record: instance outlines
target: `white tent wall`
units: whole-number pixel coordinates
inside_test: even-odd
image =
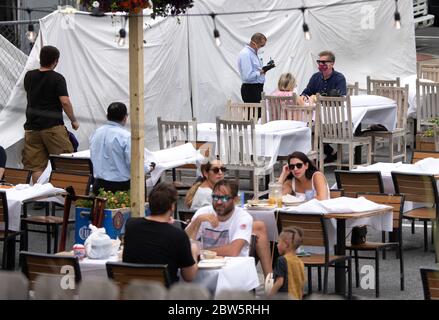
[[[307,0],[304,5],[311,7],[319,5],[324,7],[307,9],[305,15],[312,37],[309,42],[303,38],[301,10],[293,10],[216,16],[216,23],[221,35],[222,47],[215,47],[213,35],[213,22],[211,16],[193,16],[152,20],[145,18],[144,45],[145,105],[145,141],[148,148],[155,151],[158,147],[156,124],[157,115],[171,120],[190,119],[192,115],[190,101],[192,97],[193,114],[199,122],[214,121],[216,116],[224,116],[226,100],[240,101],[240,79],[237,66],[238,54],[254,32],[263,32],[268,38],[267,44],[260,52],[265,65],[271,57],[275,60],[277,67],[268,72],[264,90],[269,93],[275,90],[280,73],[292,72],[298,80],[298,93],[302,91],[312,74],[317,71],[315,60],[321,50],[332,50],[336,55],[335,69],[345,74],[349,83],[358,81],[364,89],[367,75],[387,79],[406,76],[416,73],[416,55],[412,4],[412,0],[399,0],[398,4],[403,28],[396,30],[393,25],[395,2],[388,0],[348,4],[352,0]],[[68,15],[55,12],[41,20],[40,42],[57,46],[62,53],[57,71],[65,76],[75,112],[80,121],[81,126],[77,133],[81,150],[88,148],[88,139],[92,132],[105,121],[105,111],[111,101],[121,101],[128,104],[129,94],[128,71],[128,47],[119,48],[114,39],[122,25],[124,18],[107,16],[100,18],[82,14]],[[8,147],[23,138],[24,130],[26,99],[22,84],[23,73],[16,85],[7,107],[0,114],[0,145]],[[196,0],[190,13],[219,13],[271,9],[296,8],[302,6],[302,1],[280,0]],[[28,60],[25,70],[29,70],[38,66],[39,43],[37,43]],[[15,152],[19,153],[20,147],[14,147]],[[66,121],[69,130],[70,121]]]

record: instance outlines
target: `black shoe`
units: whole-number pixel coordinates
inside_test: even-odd
[[[335,162],[336,159],[337,161],[337,153],[333,154],[331,154],[327,155],[325,159],[324,158],[324,163],[330,163]]]

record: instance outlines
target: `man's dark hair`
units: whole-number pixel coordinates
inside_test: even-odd
[[[149,196],[149,204],[151,215],[161,215],[165,213],[172,208],[172,205],[177,202],[178,197],[178,193],[175,187],[168,183],[163,182],[156,185],[151,192]]]
[[[58,49],[56,47],[52,46],[44,46],[41,48],[40,55],[40,63],[41,67],[50,67],[53,63],[59,59],[60,53]]]
[[[124,118],[127,114],[127,109],[126,105],[120,102],[114,102],[109,105],[109,106],[107,110],[107,119],[110,121],[118,122],[122,122]]]
[[[220,188],[222,186],[223,186],[227,187],[230,191],[232,197],[236,197],[238,194],[238,183],[234,180],[228,180],[222,179],[224,180],[220,180],[214,185],[213,192],[214,192]]]

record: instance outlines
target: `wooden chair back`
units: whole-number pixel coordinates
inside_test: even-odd
[[[424,295],[424,299],[427,300],[439,300],[439,269],[420,268],[421,277],[422,281]]]
[[[344,190],[344,195],[347,197],[356,197],[356,193],[361,192],[370,192],[383,193],[384,191],[381,173],[380,171],[370,171],[366,172],[354,171],[334,170],[335,175],[337,184],[337,188]]]
[[[255,123],[252,121],[243,121],[223,120],[218,117],[216,119],[218,151],[219,156],[222,162],[227,165],[245,167],[251,167],[255,165],[254,156],[256,153],[256,144]]]
[[[227,104],[226,119],[233,121],[252,121],[257,124],[259,117],[261,117],[261,123],[263,124],[267,122],[266,117],[266,111],[265,106],[263,102],[257,103],[233,103],[228,99]]]
[[[10,168],[6,167],[4,173],[3,180],[7,183],[15,185],[20,184],[29,184],[31,179],[31,170],[22,169]]]
[[[90,190],[91,179],[91,175],[87,174],[77,174],[67,173],[59,171],[52,171],[49,182],[55,187],[66,189],[68,187],[72,186],[76,195],[88,195]]]
[[[375,90],[376,87],[383,87],[381,86],[390,87],[399,87],[400,85],[400,78],[398,77],[394,80],[371,79],[371,77],[367,75],[367,94],[370,95],[376,95]]]
[[[377,86],[374,89],[374,95],[384,96],[391,99],[395,101],[397,105],[397,109],[396,128],[403,128],[403,129],[407,127],[407,122],[408,100],[408,94],[409,86],[405,84],[405,87],[401,87]]]
[[[421,64],[419,68],[418,80],[419,79],[426,79],[431,80],[435,82],[439,82],[439,64]]]
[[[120,288],[121,293],[123,293],[124,288],[130,281],[135,279],[146,280],[151,280],[156,281],[162,283],[165,287],[169,287],[171,283],[171,279],[168,268],[167,264],[142,264],[134,263],[112,262],[107,262],[106,267],[108,278],[112,279]]]
[[[33,253],[24,251],[20,251],[20,256],[22,263],[22,271],[29,280],[30,290],[32,290],[37,277],[42,274],[53,275],[57,276],[73,272],[75,283],[78,284],[81,280],[81,273],[78,259],[77,257],[48,254]],[[71,268],[67,269],[66,266]]]
[[[296,214],[280,212],[279,213],[278,221],[279,219],[281,228],[280,227],[279,233],[284,229],[290,227],[298,227],[302,229],[304,234],[302,240],[304,246],[321,246],[325,247],[326,254],[328,254],[328,249],[329,249],[327,233],[322,214]]]
[[[414,150],[411,162],[413,164],[423,159],[431,157],[432,158],[439,158],[439,152],[431,151],[422,151]]]
[[[267,121],[283,120],[281,111],[282,107],[291,106],[295,106],[297,103],[297,97],[295,93],[291,96],[273,96],[265,95],[265,93],[262,93],[262,102],[268,112],[268,117]]]
[[[342,97],[325,97],[318,95],[317,102],[317,113],[316,117],[318,118],[318,132],[321,139],[327,139],[337,141],[343,141],[352,140],[353,136],[352,111],[351,109],[350,96]]]
[[[424,203],[428,203],[436,206],[436,212],[439,207],[436,205],[439,203],[438,198],[438,194],[436,181],[433,175],[423,174],[402,173],[391,171],[395,192],[398,194],[402,194],[405,196],[405,200],[408,201]]]
[[[347,84],[347,95],[359,95],[359,82],[355,82],[354,84]]]
[[[375,203],[390,206],[393,208],[393,231],[398,230],[398,237],[401,243],[402,239],[402,233],[399,231],[402,230],[402,217],[405,199],[404,195],[393,194],[375,193],[365,192],[359,192],[355,195],[358,197],[363,197]]]
[[[330,189],[330,197],[331,199],[336,198],[343,197],[344,195],[344,190],[342,189]]]
[[[53,171],[61,171],[66,173],[79,174],[87,174],[93,176],[93,166],[90,158],[80,157],[71,157],[56,155],[50,155],[49,158],[51,165]]]
[[[434,118],[439,117],[439,82],[435,82],[431,83],[427,82],[423,82],[418,79],[416,81],[416,93],[417,105],[416,109],[417,117],[417,127],[416,129],[418,133],[421,132],[421,125],[428,125],[428,121]]]
[[[163,118],[159,117],[157,118],[159,141],[159,145],[160,149],[165,149],[170,148],[176,146],[177,141],[196,141],[197,133],[197,123],[195,118],[191,121],[166,121],[161,119]]]

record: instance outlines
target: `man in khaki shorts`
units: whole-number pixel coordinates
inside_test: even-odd
[[[69,139],[68,133],[63,121],[63,110],[71,121],[71,125],[74,130],[79,129],[79,124],[74,115],[73,109],[68,94],[65,78],[54,70],[57,65],[60,54],[58,49],[52,46],[43,46],[40,52],[40,68],[28,71],[25,76],[24,81],[24,85],[27,95],[26,121],[24,125],[25,133],[25,139],[23,153],[23,161],[24,168],[32,171],[32,179],[35,184],[46,167],[49,159],[49,154],[54,154],[69,153],[73,152],[73,147]]]

